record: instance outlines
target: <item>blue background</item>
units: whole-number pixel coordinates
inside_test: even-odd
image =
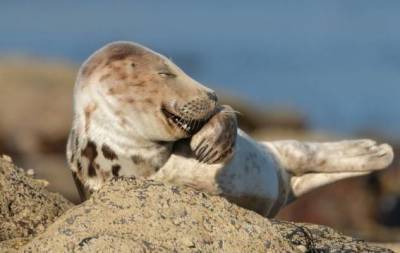
[[[400,136],[400,29],[400,1],[391,0],[379,1],[354,0],[328,1],[230,1],[226,0],[178,1],[33,1],[4,1],[0,2],[0,55],[26,55],[69,60],[79,64],[92,52],[106,43],[115,40],[134,40],[170,57],[194,78],[212,88],[239,95],[265,108],[281,105],[292,107],[307,116],[312,128],[332,130],[344,134],[350,134],[367,129],[374,129],[392,137]]]

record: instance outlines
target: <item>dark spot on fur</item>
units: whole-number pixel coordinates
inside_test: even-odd
[[[94,161],[98,154],[96,149],[96,145],[93,141],[89,140],[84,150],[82,150],[81,155],[86,157],[90,160],[88,161]]]
[[[136,101],[132,98],[126,98],[125,101],[126,102],[130,104],[132,104]]]
[[[119,78],[121,80],[125,80],[127,78],[127,74],[125,73],[119,73],[118,79]]]
[[[119,43],[110,44],[107,48],[106,50],[108,54],[109,59],[112,60],[121,60],[125,59],[130,56],[140,56],[146,53],[146,52],[142,47],[134,45],[130,43],[119,42]]]
[[[97,174],[95,168],[94,169],[93,164],[89,164],[88,171],[89,178],[90,177],[95,177]]]
[[[121,168],[121,166],[116,164],[117,165],[113,165],[112,168],[112,172],[113,176],[117,177],[119,176],[119,172]]]
[[[110,171],[108,171],[100,170],[100,173],[103,179],[105,180],[110,178],[110,173],[111,175]]]
[[[100,82],[105,80],[109,78],[111,75],[111,73],[107,73],[107,74],[102,75],[99,80]]]
[[[113,87],[112,87],[108,89],[108,93],[109,95],[124,94],[124,95],[127,94],[129,87],[126,83],[122,82],[116,82],[118,83],[114,83]]]
[[[113,66],[112,69],[113,71],[119,73],[121,71],[121,67],[119,66]]]
[[[319,161],[318,165],[319,167],[326,166],[324,165],[328,162],[327,161],[326,159],[321,159],[323,160]]]
[[[82,170],[82,165],[80,161],[78,159],[77,164],[78,172],[81,172]]]
[[[75,139],[75,149],[78,150],[79,144],[79,140],[78,135]]]
[[[121,118],[121,122],[120,120],[122,126],[125,127],[127,124],[127,122],[125,118]]]
[[[82,202],[86,200],[88,196],[87,193],[87,189],[86,191],[85,187],[77,174],[77,173],[73,172],[72,175],[80,197]],[[80,173],[78,171],[79,175]]]
[[[82,69],[81,74],[83,78],[86,78],[92,75],[92,74],[96,69],[102,62],[102,61],[101,57],[97,57],[99,56],[95,57],[94,57],[87,63],[85,65]]]
[[[119,54],[115,54],[110,56],[109,57],[106,62],[105,65],[106,66],[110,66],[113,62],[117,61],[121,61],[126,59],[126,58],[130,56],[128,55]]]
[[[151,98],[148,98],[144,99],[144,101],[145,103],[150,105],[154,105],[154,102]]]
[[[115,93],[115,92],[114,88],[110,88],[108,91],[109,96],[110,95],[114,95]]]
[[[70,158],[70,163],[73,163],[75,156],[74,158],[74,154],[73,152]]]
[[[89,77],[100,65],[104,66],[108,66],[116,61],[121,61],[126,59],[129,57],[136,57],[140,58],[147,53],[147,50],[139,46],[129,43],[124,43],[118,42],[120,43],[114,43],[109,45],[95,55],[91,57],[87,63],[82,67],[81,74],[83,78]],[[135,66],[133,63],[131,66]]]
[[[108,59],[104,65],[106,67],[110,65],[113,61],[109,60]]]
[[[118,158],[118,157],[114,151],[106,144],[103,144],[102,147],[102,152],[105,158],[109,160],[113,160]]]
[[[96,176],[96,171],[94,167],[94,161],[98,154],[95,143],[93,141],[89,140],[85,148],[81,151],[81,155],[86,157],[89,161],[88,169],[88,173],[89,177],[92,177]]]
[[[133,162],[133,163],[138,164],[140,164],[144,162],[144,160],[141,156],[137,155],[133,155],[132,154],[131,159]]]
[[[120,52],[116,52],[109,57],[109,60],[112,61],[118,61],[126,59],[128,56],[129,58],[129,54],[128,52],[118,51]]]
[[[132,62],[131,65],[131,67],[136,67],[136,64]]]
[[[161,166],[156,166],[155,168],[154,166],[154,171],[157,172],[161,169]]]

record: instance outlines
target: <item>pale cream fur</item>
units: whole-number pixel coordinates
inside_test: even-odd
[[[224,127],[218,128],[222,118],[228,111],[222,111],[213,124],[204,125],[200,131],[192,136],[170,124],[160,110],[161,106],[166,106],[176,114],[190,113],[191,107],[182,106],[193,100],[198,112],[191,116],[198,119],[209,118],[219,105],[205,98],[214,92],[188,76],[167,58],[138,44],[127,42],[118,42],[109,45],[98,51],[84,64],[78,77],[75,89],[75,114],[73,130],[83,140],[78,146],[78,151],[87,146],[88,139],[94,141],[98,146],[105,142],[118,156],[118,162],[122,168],[119,176],[137,176],[180,185],[185,185],[212,194],[221,195],[238,204],[267,216],[271,217],[282,207],[297,197],[320,186],[345,178],[361,175],[387,167],[393,160],[393,151],[388,144],[378,145],[370,140],[345,141],[330,143],[302,143],[295,141],[265,142],[256,142],[239,129],[236,136],[236,130],[220,144],[215,137],[224,135]],[[194,150],[203,140],[216,148],[216,152],[223,153],[233,146],[233,152],[220,161],[213,163],[200,162]],[[99,154],[95,160],[109,177],[89,177],[86,170],[78,178],[91,190],[98,190],[106,179],[111,177],[110,167],[114,163]],[[108,56],[101,57],[109,48],[122,46],[134,51],[133,55],[116,61],[113,68],[92,66],[93,62],[105,66],[102,62]],[[70,137],[67,153],[72,170],[77,174],[78,168],[73,159],[73,138]],[[168,80],[159,72],[153,72],[163,66],[174,74],[174,78]],[[132,155],[144,158],[147,162],[140,165],[133,165],[131,159]],[[145,81],[146,87],[132,87],[126,84],[131,81],[135,84]],[[120,72],[120,79],[106,76]],[[89,166],[90,159],[84,159],[82,166]],[[133,60],[136,64],[133,70],[128,66]],[[129,82],[124,75],[134,76]],[[151,97],[146,97],[151,90],[155,92]],[[143,96],[150,100],[145,103]],[[236,122],[231,120],[231,127]],[[184,107],[186,111],[177,109]],[[89,108],[95,108],[91,113]],[[189,136],[190,141],[184,141]],[[138,103],[128,103],[134,101]]]

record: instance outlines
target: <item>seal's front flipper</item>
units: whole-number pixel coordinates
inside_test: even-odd
[[[207,123],[191,138],[190,146],[196,158],[203,163],[211,164],[223,162],[229,160],[233,155],[235,143],[237,135],[237,119],[234,111],[230,106],[224,105],[219,107],[217,113],[211,117]]]
[[[304,143],[296,141],[280,141],[265,143],[273,153],[283,169],[294,175],[299,176],[308,173],[326,173],[349,172],[368,172],[383,169],[390,165],[393,160],[393,149],[387,144],[382,144],[378,145],[375,141],[369,140],[344,140],[346,141],[322,143]]]

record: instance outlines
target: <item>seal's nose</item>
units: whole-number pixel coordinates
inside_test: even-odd
[[[215,92],[208,92],[207,95],[209,99],[215,102],[219,101],[218,100],[218,98]]]

